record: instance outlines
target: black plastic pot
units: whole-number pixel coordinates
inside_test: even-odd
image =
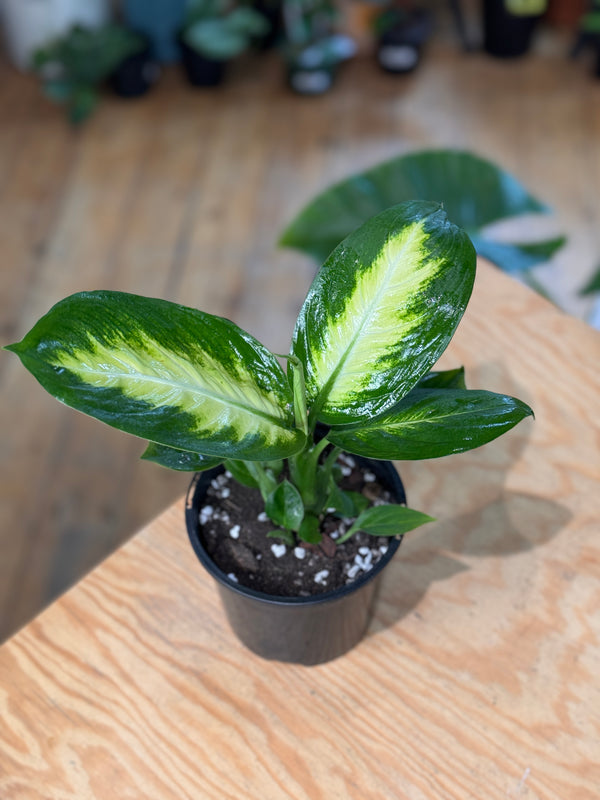
[[[511,14],[506,9],[504,0],[483,0],[483,14],[484,50],[489,54],[499,58],[510,58],[522,56],[529,51],[534,31],[541,17],[537,15],[524,16]]]
[[[256,48],[260,51],[265,51],[275,46],[282,33],[282,15],[281,2],[278,0],[254,0],[251,6],[265,18],[269,25],[269,29],[265,34],[255,37],[253,43]]]
[[[193,86],[206,88],[219,86],[223,80],[227,63],[226,61],[207,58],[192,48],[179,35],[178,42],[180,48],[182,65],[188,81]]]
[[[150,43],[143,50],[126,58],[117,68],[109,79],[110,86],[117,95],[127,98],[143,97],[156,82],[160,74],[160,68],[156,60],[152,55]]]
[[[259,592],[233,582],[214,563],[204,548],[199,522],[199,516],[210,481],[222,471],[222,467],[195,475],[188,492],[186,504],[186,524],[192,546],[200,561],[215,580],[231,627],[244,645],[263,658],[306,665],[316,665],[341,656],[352,648],[363,638],[369,623],[381,573],[393,557],[400,544],[401,538],[391,539],[386,553],[372,570],[345,587],[311,597],[279,597]],[[391,493],[399,505],[406,502],[403,485],[393,465],[389,462],[356,459],[363,465],[368,467]]]
[[[431,33],[432,27],[430,14],[426,10],[421,9],[410,12],[404,12],[396,23],[390,16],[390,25],[378,38],[376,58],[379,65],[384,71],[395,74],[404,74],[414,71],[420,62],[424,46]]]

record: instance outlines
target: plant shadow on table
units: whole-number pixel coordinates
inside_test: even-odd
[[[507,489],[505,483],[510,468],[521,457],[533,428],[529,426],[516,430],[481,449],[477,464],[471,463],[469,470],[459,470],[461,455],[420,464],[421,475],[434,476],[433,484],[439,492],[465,491],[465,507],[471,505],[473,509],[448,519],[439,514],[437,522],[407,534],[394,560],[386,570],[378,596],[379,610],[369,633],[375,634],[383,628],[389,627],[412,612],[419,604],[432,584],[450,579],[456,575],[475,568],[471,558],[509,557],[530,551],[550,541],[566,526],[572,515],[569,509],[557,502],[524,492]],[[490,375],[497,379],[499,369],[508,393],[527,399],[525,391],[514,386],[514,381],[497,365],[488,365],[481,370],[482,385],[490,384]],[[464,472],[472,478],[472,485],[464,486]],[[410,484],[406,488],[410,506]],[[452,469],[452,458],[457,469]]]

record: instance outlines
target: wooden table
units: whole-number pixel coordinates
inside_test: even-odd
[[[384,579],[380,601],[367,638],[350,654],[329,664],[308,668],[264,662],[242,648],[228,629],[213,586],[196,561],[185,536],[182,502],[172,507],[0,649],[0,797],[4,800],[84,798],[326,800],[334,798],[425,800],[517,798],[552,800],[596,800],[600,795],[600,547],[598,334],[483,263],[469,310],[443,361],[445,366],[465,364],[470,385],[516,394],[534,406],[537,415],[498,441],[473,452],[437,461],[400,465],[411,505],[433,514],[439,521],[409,535]]]

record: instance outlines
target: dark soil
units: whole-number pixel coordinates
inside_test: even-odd
[[[359,531],[346,542],[336,546],[336,541],[350,526],[352,520],[341,520],[331,515],[325,517],[322,528],[323,542],[317,546],[300,542],[296,547],[290,547],[278,538],[269,538],[268,534],[277,527],[264,515],[264,505],[258,490],[239,485],[226,471],[211,482],[200,517],[200,534],[207,551],[216,564],[232,580],[240,584],[271,595],[288,597],[317,595],[345,586],[372,569],[387,550],[389,540],[385,537],[374,537]],[[341,488],[364,493],[374,504],[393,502],[390,492],[380,485],[373,473],[358,467],[350,456],[341,456],[340,463],[345,474]]]

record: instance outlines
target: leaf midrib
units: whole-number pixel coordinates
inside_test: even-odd
[[[388,286],[395,271],[392,268],[385,270],[385,276],[368,306],[367,310],[362,316],[360,325],[355,328],[355,332],[337,365],[324,385],[317,396],[311,412],[311,417],[316,417],[326,403],[333,387],[343,367],[348,360],[357,343],[360,333],[368,322],[374,315],[380,299],[384,292],[384,287]],[[418,225],[414,225],[414,229],[402,248],[402,252],[405,252],[410,242],[422,232]],[[381,249],[378,258],[380,257],[383,251],[388,244],[389,239]]]
[[[283,420],[253,406],[246,405],[207,389],[200,391],[197,385],[190,384],[169,380],[155,376],[151,376],[140,373],[133,374],[129,372],[117,372],[102,370],[96,370],[88,367],[80,370],[80,374],[95,375],[117,379],[121,378],[130,381],[147,382],[159,384],[206,397],[224,405],[228,405],[255,416],[260,417],[286,430],[290,429]]]
[[[381,420],[379,425],[376,424],[363,426],[364,429],[373,428],[371,429],[392,428],[398,428],[423,424],[433,424],[445,419],[471,415],[478,413],[476,409],[475,411],[464,411],[448,414],[441,414],[434,417],[430,417],[426,419],[413,418],[413,419],[395,422],[385,423],[385,420]]]

